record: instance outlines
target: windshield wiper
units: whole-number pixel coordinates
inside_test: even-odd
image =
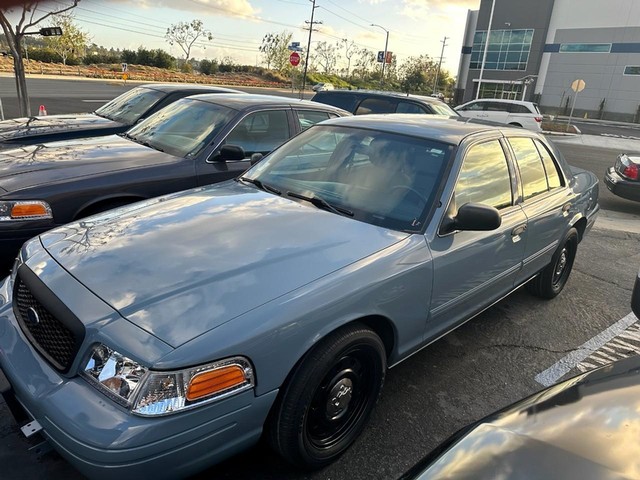
[[[237,177],[236,181],[242,181],[254,185],[260,189],[266,191],[273,193],[277,195],[281,195],[281,191],[264,183],[259,180],[242,176],[238,178]]]
[[[296,198],[307,201],[311,203],[318,208],[326,210],[336,214],[346,216],[353,217],[355,213],[345,208],[332,205],[322,198],[314,194],[308,196],[300,194],[293,192],[287,192],[287,195],[291,197]]]
[[[152,148],[156,150],[164,153],[163,149],[155,145],[154,145],[147,141],[141,140],[131,135],[126,132],[118,134],[118,135],[124,138],[126,138],[134,142],[147,147]]]

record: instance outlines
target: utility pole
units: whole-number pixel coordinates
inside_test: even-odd
[[[312,4],[311,19],[310,21],[305,21],[305,23],[309,25],[309,29],[308,42],[305,62],[303,76],[302,87],[300,97],[302,100],[304,97],[304,89],[305,91],[307,73],[309,58],[311,39],[312,33],[314,30],[314,24],[321,24],[323,23],[318,21],[314,22],[314,17],[315,9],[319,7],[316,6],[316,0],[311,0]]]
[[[445,36],[443,41],[440,42],[443,44],[441,54],[438,65],[434,83],[433,90],[433,94],[437,94],[437,89],[439,77],[441,66],[443,60],[444,50],[446,46],[446,42],[450,37]]]

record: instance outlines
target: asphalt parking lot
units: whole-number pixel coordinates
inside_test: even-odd
[[[562,295],[551,301],[541,301],[520,290],[463,326],[389,371],[381,399],[365,432],[345,455],[334,464],[319,472],[301,472],[288,466],[261,444],[199,475],[194,478],[253,479],[395,479],[423,455],[461,427],[524,396],[534,393],[550,380],[557,380],[621,357],[640,352],[640,325],[635,317],[630,316],[631,289],[640,264],[640,233],[634,233],[633,216],[640,213],[639,204],[616,198],[601,184],[601,204],[607,211],[626,215],[614,230],[600,220],[580,246],[572,274]],[[83,477],[55,452],[40,454],[30,449],[36,442],[24,438],[13,421],[4,403],[0,400],[0,479],[79,479]],[[600,178],[622,147],[617,144],[602,142],[602,148],[574,140],[558,138],[557,143],[570,163],[596,172]]]

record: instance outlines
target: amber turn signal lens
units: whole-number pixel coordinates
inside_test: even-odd
[[[11,218],[19,218],[42,217],[46,217],[50,216],[50,215],[47,209],[43,204],[37,203],[24,203],[14,205],[11,211]]]
[[[231,365],[213,370],[202,372],[194,376],[189,384],[186,395],[187,400],[192,401],[215,394],[223,392],[231,388],[245,384],[247,381],[244,370],[239,366],[235,365]]]

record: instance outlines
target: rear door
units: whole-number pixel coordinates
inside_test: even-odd
[[[517,202],[517,182],[515,178],[515,169],[505,151],[506,145],[498,138],[471,144],[463,153],[463,160],[453,195],[449,204],[449,214],[455,216],[458,207],[469,202],[485,204],[497,208],[502,215],[502,225],[494,231],[446,231],[441,228],[440,232],[430,243],[434,265],[434,284],[427,337],[431,337],[457,324],[491,304],[512,290],[516,276],[520,270],[524,251],[523,237],[526,231],[526,217]]]
[[[502,123],[508,123],[509,114],[507,110],[508,110],[509,104],[504,102],[486,100],[486,107],[484,113],[484,118],[491,121]]]
[[[510,137],[507,141],[518,166],[520,181],[520,190],[522,198],[522,208],[527,218],[527,230],[523,264],[523,268],[516,281],[520,283],[533,276],[548,264],[569,227],[571,203],[572,195],[551,152],[540,140],[527,137]]]

